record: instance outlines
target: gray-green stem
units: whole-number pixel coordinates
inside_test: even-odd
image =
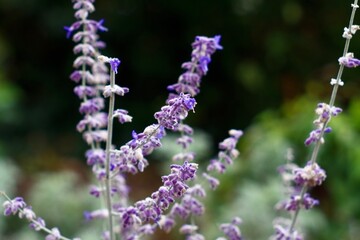
[[[342,75],[344,69],[344,65],[340,64],[340,65],[336,79],[336,83],[333,88],[329,103],[330,108],[334,106],[335,101],[337,94]],[[330,117],[329,119],[324,125],[321,131],[319,138],[319,140],[317,141],[312,153],[310,161],[313,165],[316,162],[321,144],[321,140],[323,137],[326,128],[330,120]],[[350,29],[353,24],[354,19],[356,10],[357,8],[358,0],[354,0],[353,5],[352,12],[350,17],[348,29]],[[300,206],[298,206],[298,207],[294,214],[292,218],[291,224],[289,229],[289,233],[292,233],[300,211]],[[346,38],[346,40],[343,53],[343,57],[345,57],[348,52],[350,44],[350,38]],[[302,202],[304,196],[308,188],[307,186],[303,186],[301,190],[299,204]]]
[[[115,94],[111,93],[109,100],[108,122],[107,136],[106,149],[106,160],[105,164],[106,172],[105,187],[106,185],[106,201],[108,212],[108,222],[109,226],[110,240],[115,240],[115,234],[113,230],[113,221],[112,210],[111,189],[110,167],[110,152],[112,143],[113,125],[113,116],[115,101]],[[115,84],[115,73],[112,69],[110,72],[110,85],[112,88]]]
[[[32,220],[28,220],[33,223],[41,230],[49,234],[53,234],[53,232],[49,229],[45,227],[41,226],[41,224],[39,224],[39,222],[34,219],[30,219]],[[11,202],[12,201],[13,201],[5,192],[1,191],[0,190],[0,195],[3,195],[7,200]],[[72,240],[63,236],[61,236],[60,235],[59,240]],[[23,209],[19,209],[19,212],[23,213],[24,212]]]

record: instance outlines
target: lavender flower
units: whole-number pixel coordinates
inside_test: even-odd
[[[208,182],[210,186],[210,188],[214,190],[219,186],[220,182],[217,178],[213,177],[206,173],[203,173],[202,175]]]
[[[313,121],[315,122],[313,122],[316,127],[316,129],[310,132],[309,136],[305,141],[305,145],[310,145],[311,143],[315,143],[319,141],[324,144],[324,140],[322,136],[323,133],[327,133],[331,132],[331,128],[329,127],[325,127],[329,122],[331,118],[331,116],[336,116],[343,111],[341,110],[343,109],[324,103],[319,103],[316,108],[315,112],[318,116],[319,117]]]
[[[356,58],[354,58],[354,54],[352,53],[347,53],[345,56],[341,57],[338,59],[339,63],[340,64],[345,66],[349,68],[354,68],[360,65],[360,60]]]
[[[324,170],[316,163],[314,163],[308,162],[306,166],[304,168],[300,168],[294,169],[294,182],[299,185],[304,186],[312,187],[321,185],[324,180],[325,180],[326,176],[326,174]]]
[[[25,218],[30,221],[36,218],[36,215],[32,209],[32,207],[30,206],[26,206],[26,207],[22,209],[23,210],[19,212],[19,218]]]
[[[219,148],[220,150],[216,159],[212,159],[208,165],[207,168],[207,172],[209,173],[203,173],[203,177],[209,182],[210,186],[213,190],[217,188],[220,183],[218,179],[213,176],[210,175],[210,172],[216,172],[222,174],[226,172],[226,166],[229,165],[233,164],[233,159],[234,159],[239,156],[239,152],[236,148],[236,145],[239,139],[243,134],[244,133],[240,130],[235,130],[233,129],[229,131],[229,133],[230,137],[225,139],[220,143],[219,144]]]
[[[168,86],[168,90],[174,91],[178,94],[183,93],[187,93],[194,97],[194,96],[198,94],[200,90],[199,89],[201,78],[207,73],[208,69],[208,65],[211,61],[211,55],[217,50],[223,49],[219,44],[221,36],[218,35],[212,38],[201,36],[197,36],[192,46],[193,48],[191,62],[186,62],[181,66],[187,71],[181,75],[178,80],[178,83]]]
[[[190,97],[190,94],[186,94],[180,93],[180,95],[179,96],[172,99],[168,100],[167,105],[161,108],[161,111],[155,113],[154,116],[156,120],[157,118],[159,125],[160,125],[168,129],[173,130],[177,128],[181,120],[185,119],[188,115],[188,111],[193,110],[196,104],[196,103],[195,99]]]
[[[304,238],[299,232],[295,230],[290,232],[289,230],[290,226],[288,219],[282,219],[280,218],[275,221],[274,220],[274,224],[275,234],[269,239],[274,240],[304,240]]]
[[[132,118],[129,114],[128,116],[128,111],[123,109],[118,109],[116,110],[115,110],[113,115],[114,119],[116,116],[121,124],[128,122],[131,122],[132,120]]]
[[[238,226],[239,225],[240,225],[242,221],[240,218],[236,217],[230,222],[232,223],[225,223],[220,225],[220,230],[227,236],[229,240],[241,240],[242,238],[240,230]]]
[[[100,61],[109,63],[111,67],[111,70],[115,72],[117,74],[118,65],[119,66],[121,61],[119,59],[115,58],[111,58],[101,55],[99,56],[98,57],[98,58]]]
[[[60,233],[58,229],[59,228],[52,228],[51,231],[52,233],[46,236],[45,240],[59,240],[61,237]]]
[[[278,206],[285,210],[290,211],[297,211],[301,208],[308,210],[309,209],[319,204],[319,201],[315,199],[313,199],[307,192],[304,196],[298,195],[293,195],[286,201],[285,201],[280,205]]]
[[[90,212],[86,211],[83,213],[85,220],[90,221],[88,220],[99,219],[107,219],[109,215],[107,209],[100,209]]]
[[[159,227],[163,230],[168,233],[169,232],[170,232],[175,225],[175,221],[173,217],[168,216],[164,215],[162,215],[160,220],[158,222]]]
[[[24,218],[30,222],[29,227],[36,231],[44,230],[42,231],[49,233],[45,238],[47,240],[71,240],[63,236],[62,236],[57,228],[50,229],[46,228],[45,221],[41,218],[36,216],[35,212],[33,211],[31,206],[28,206],[25,202],[22,197],[17,197],[11,200],[4,192],[0,192],[0,195],[4,196],[7,200],[3,203],[4,211],[4,216],[14,215],[18,215],[18,217],[22,219]],[[80,240],[78,237],[72,240]]]
[[[8,216],[12,214],[14,215],[18,213],[18,211],[24,208],[25,208],[26,204],[23,199],[22,197],[16,197],[15,199],[6,201],[3,203],[4,211],[4,215],[7,216]]]
[[[205,240],[205,237],[197,232],[198,228],[198,226],[189,224],[184,224],[179,230],[180,233],[186,235],[187,235],[186,240]]]
[[[174,224],[173,218],[166,218],[162,216],[163,211],[166,210],[175,199],[183,196],[189,187],[186,182],[194,179],[197,168],[197,164],[185,162],[183,165],[177,165],[175,164],[171,165],[171,174],[162,177],[163,185],[155,192],[150,195],[152,196],[134,203],[134,206],[126,207],[120,207],[114,211],[121,216],[122,232],[126,232],[133,234],[130,236],[137,236],[139,233],[139,227],[144,223],[153,221],[157,223],[165,229],[170,230]]]
[[[41,229],[45,228],[45,221],[41,218],[39,216],[36,220],[31,222],[29,226],[30,228],[35,230],[36,231],[40,231]]]

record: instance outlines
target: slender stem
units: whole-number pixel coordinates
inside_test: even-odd
[[[49,229],[45,227],[42,226],[39,222],[34,219],[29,219],[29,221],[33,223],[41,230],[47,233],[52,234],[54,233]],[[5,192],[1,191],[0,190],[0,195],[3,195],[7,200],[11,202],[13,201]],[[59,240],[72,240],[63,236],[59,236]],[[23,209],[19,209],[19,212],[24,213]]]
[[[340,64],[336,79],[336,83],[333,88],[329,103],[330,108],[334,106],[334,105],[342,75],[344,69],[344,65]],[[320,133],[319,140],[317,141],[312,153],[310,161],[313,165],[316,161],[320,149],[321,143],[322,145],[321,140],[323,137],[325,130],[327,126],[330,121],[331,116],[323,126]],[[354,0],[354,1],[352,5],[352,12],[350,17],[348,29],[351,29],[354,20],[355,14],[357,7],[358,0]],[[294,214],[292,218],[291,224],[289,229],[289,233],[292,233],[300,211],[300,206],[298,206],[298,207]],[[347,55],[349,48],[351,38],[346,38],[345,44],[343,52],[343,58]],[[308,188],[307,186],[303,186],[300,193],[300,199],[298,205],[301,203]]]
[[[289,229],[289,233],[292,233],[294,229],[295,225],[296,222],[301,208],[300,206],[300,202],[302,202],[304,196],[307,191],[308,188],[305,186],[303,186],[301,190],[300,197],[300,199],[298,203],[298,206],[295,212],[292,217],[292,221]]]
[[[111,240],[115,240],[115,234],[113,230],[113,220],[112,211],[111,190],[110,168],[110,152],[112,143],[113,123],[113,116],[115,101],[115,94],[111,93],[109,100],[108,122],[107,138],[106,147],[106,160],[105,164],[106,172],[106,181],[105,185],[106,187],[106,200],[108,212],[110,239]],[[115,73],[112,69],[110,72],[110,84],[112,88],[115,84]]]
[[[349,29],[351,29],[351,27],[353,24],[354,19],[357,7],[356,7],[358,3],[358,0],[354,0],[353,4],[351,5],[353,6],[351,16],[349,22],[348,30]],[[331,108],[334,104],[335,100],[337,93],[337,92],[339,85],[337,84],[335,84],[333,89],[329,104]],[[351,38],[346,38],[346,40],[343,53],[343,57],[345,57],[348,52],[349,47]],[[345,66],[341,64],[336,79],[338,84],[340,81],[344,67]]]

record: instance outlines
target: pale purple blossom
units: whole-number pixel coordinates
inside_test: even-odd
[[[356,58],[355,58],[353,53],[347,53],[345,56],[341,57],[338,59],[339,63],[340,64],[346,67],[350,68],[354,68],[359,66],[360,64],[360,60]]]
[[[283,203],[278,205],[279,208],[289,211],[297,211],[300,209],[305,209],[307,210],[319,204],[319,201],[311,197],[309,193],[306,193],[302,196],[298,194],[292,195],[289,199],[284,201]]]
[[[304,240],[303,236],[297,231],[295,230],[290,233],[289,232],[289,226],[284,226],[280,224],[275,224],[274,227],[275,231],[275,235],[270,239],[275,240]]]
[[[172,158],[173,161],[180,161],[185,162],[185,161],[189,162],[193,161],[195,157],[195,153],[194,152],[190,152],[182,153],[183,152],[175,154]]]
[[[163,230],[168,233],[169,232],[172,230],[175,225],[175,221],[174,218],[168,216],[162,215],[160,220],[158,222],[159,227]]]
[[[86,220],[90,221],[88,220],[99,219],[104,219],[108,218],[109,214],[108,210],[106,209],[99,209],[91,212],[86,211],[83,213],[85,220]]]
[[[324,143],[324,138],[322,137],[321,136],[322,129],[316,129],[312,131],[311,131],[308,138],[306,139],[304,143],[308,146],[309,145],[312,143],[314,143],[320,141],[322,143]],[[332,129],[330,127],[326,127],[328,128],[325,128],[324,133],[330,133]]]
[[[326,177],[326,174],[324,170],[316,163],[311,163],[310,160],[304,168],[296,168],[293,173],[294,175],[294,182],[302,186],[307,186],[312,187],[317,186],[322,184]]]
[[[85,96],[89,97],[93,97],[96,96],[97,91],[96,90],[94,87],[86,86],[76,86],[74,89],[74,93],[81,99],[85,97]]]
[[[232,223],[225,223],[220,225],[220,230],[226,235],[229,240],[241,240],[242,238],[241,232],[238,226],[239,225],[242,223],[241,219],[237,217],[236,217],[230,222]]]
[[[3,203],[4,211],[4,215],[7,216],[11,215],[12,214],[14,215],[18,213],[19,210],[21,210],[26,207],[26,203],[24,201],[22,197],[17,197],[12,200],[8,200]]]
[[[132,120],[132,116],[128,115],[128,111],[124,109],[118,109],[114,111],[113,115],[114,119],[115,117],[118,118],[119,122],[122,124],[127,122],[131,122]]]
[[[92,185],[90,188],[90,195],[92,195],[98,198],[100,195],[104,190],[104,189],[98,186]]]
[[[19,218],[25,218],[30,221],[36,218],[36,215],[34,211],[33,211],[31,206],[26,206],[26,207],[21,210],[23,211],[20,211],[18,215],[19,215]]]
[[[129,89],[125,87],[121,87],[115,84],[114,86],[110,86],[110,85],[104,87],[104,91],[103,92],[104,97],[108,97],[112,94],[116,94],[120,96],[124,96],[125,94],[129,92]]]
[[[90,165],[98,164],[103,165],[105,162],[106,155],[104,150],[100,148],[96,149],[91,149],[87,151],[86,151],[85,155],[87,159],[87,164]]]
[[[46,225],[44,220],[42,218],[38,217],[35,221],[32,221],[29,225],[30,228],[36,230],[34,231],[39,231],[43,228],[45,228],[45,224]]]
[[[208,182],[210,186],[210,188],[214,190],[219,186],[220,182],[218,179],[214,177],[209,175],[210,174],[205,173],[204,172],[202,176],[208,181]]]
[[[52,228],[51,231],[52,233],[46,236],[45,239],[46,240],[59,240],[61,236],[60,232],[58,228]]]

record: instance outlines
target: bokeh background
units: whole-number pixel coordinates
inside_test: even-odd
[[[108,47],[102,53],[123,60],[116,80],[123,86],[130,87],[130,93],[116,102],[134,117],[133,123],[115,128],[115,142],[118,146],[130,139],[132,130],[142,131],[144,127],[154,122],[153,115],[163,104],[167,96],[166,86],[175,82],[182,72],[180,65],[190,58],[192,40],[198,35],[212,36],[221,34],[224,49],[215,54],[209,67],[210,71],[203,81],[195,112],[186,120],[197,130],[194,146],[199,152],[198,162],[205,164],[208,159],[216,155],[217,143],[226,137],[229,128],[243,129],[246,133],[240,144],[241,157],[222,179],[221,189],[208,195],[206,221],[200,219],[203,232],[211,240],[220,234],[215,231],[220,222],[230,221],[234,214],[243,218],[242,231],[247,239],[265,239],[272,234],[272,221],[277,214],[272,207],[283,195],[281,180],[276,171],[277,167],[285,162],[285,154],[289,148],[293,149],[296,164],[303,165],[308,160],[312,148],[305,148],[303,142],[312,128],[315,107],[318,102],[328,102],[331,92],[330,79],[336,76],[338,68],[337,59],[342,55],[344,40],[341,36],[349,18],[351,1],[326,0],[221,0],[189,0],[177,1],[151,0],[109,0],[95,2],[96,10],[90,17],[97,20],[104,18],[109,31],[101,34]],[[72,51],[73,43],[65,37],[64,25],[69,26],[74,20],[71,1],[21,0],[0,0],[0,188],[12,196],[23,195],[37,213],[48,221],[48,226],[59,226],[65,234],[98,240],[98,232],[82,220],[82,211],[97,208],[100,203],[87,197],[87,185],[92,178],[83,156],[87,146],[74,128],[81,116],[78,112],[79,101],[73,94],[74,83],[69,80],[74,58]],[[342,78],[346,85],[339,90],[336,104],[345,110],[330,123],[334,131],[328,136],[319,156],[320,165],[326,169],[328,178],[324,185],[313,190],[312,194],[320,200],[320,206],[308,213],[301,213],[300,224],[309,239],[359,239],[360,229],[360,126],[359,69],[346,69]],[[160,175],[167,173],[173,148],[171,135],[165,142],[166,148],[149,157],[151,164],[144,174],[128,177],[132,188],[131,196],[137,200],[156,190],[160,183]],[[39,235],[28,230],[25,223],[14,218],[0,217],[0,239],[42,239]],[[360,39],[355,35],[349,49],[357,55],[360,46]],[[176,239],[172,235],[158,235],[157,239]]]

